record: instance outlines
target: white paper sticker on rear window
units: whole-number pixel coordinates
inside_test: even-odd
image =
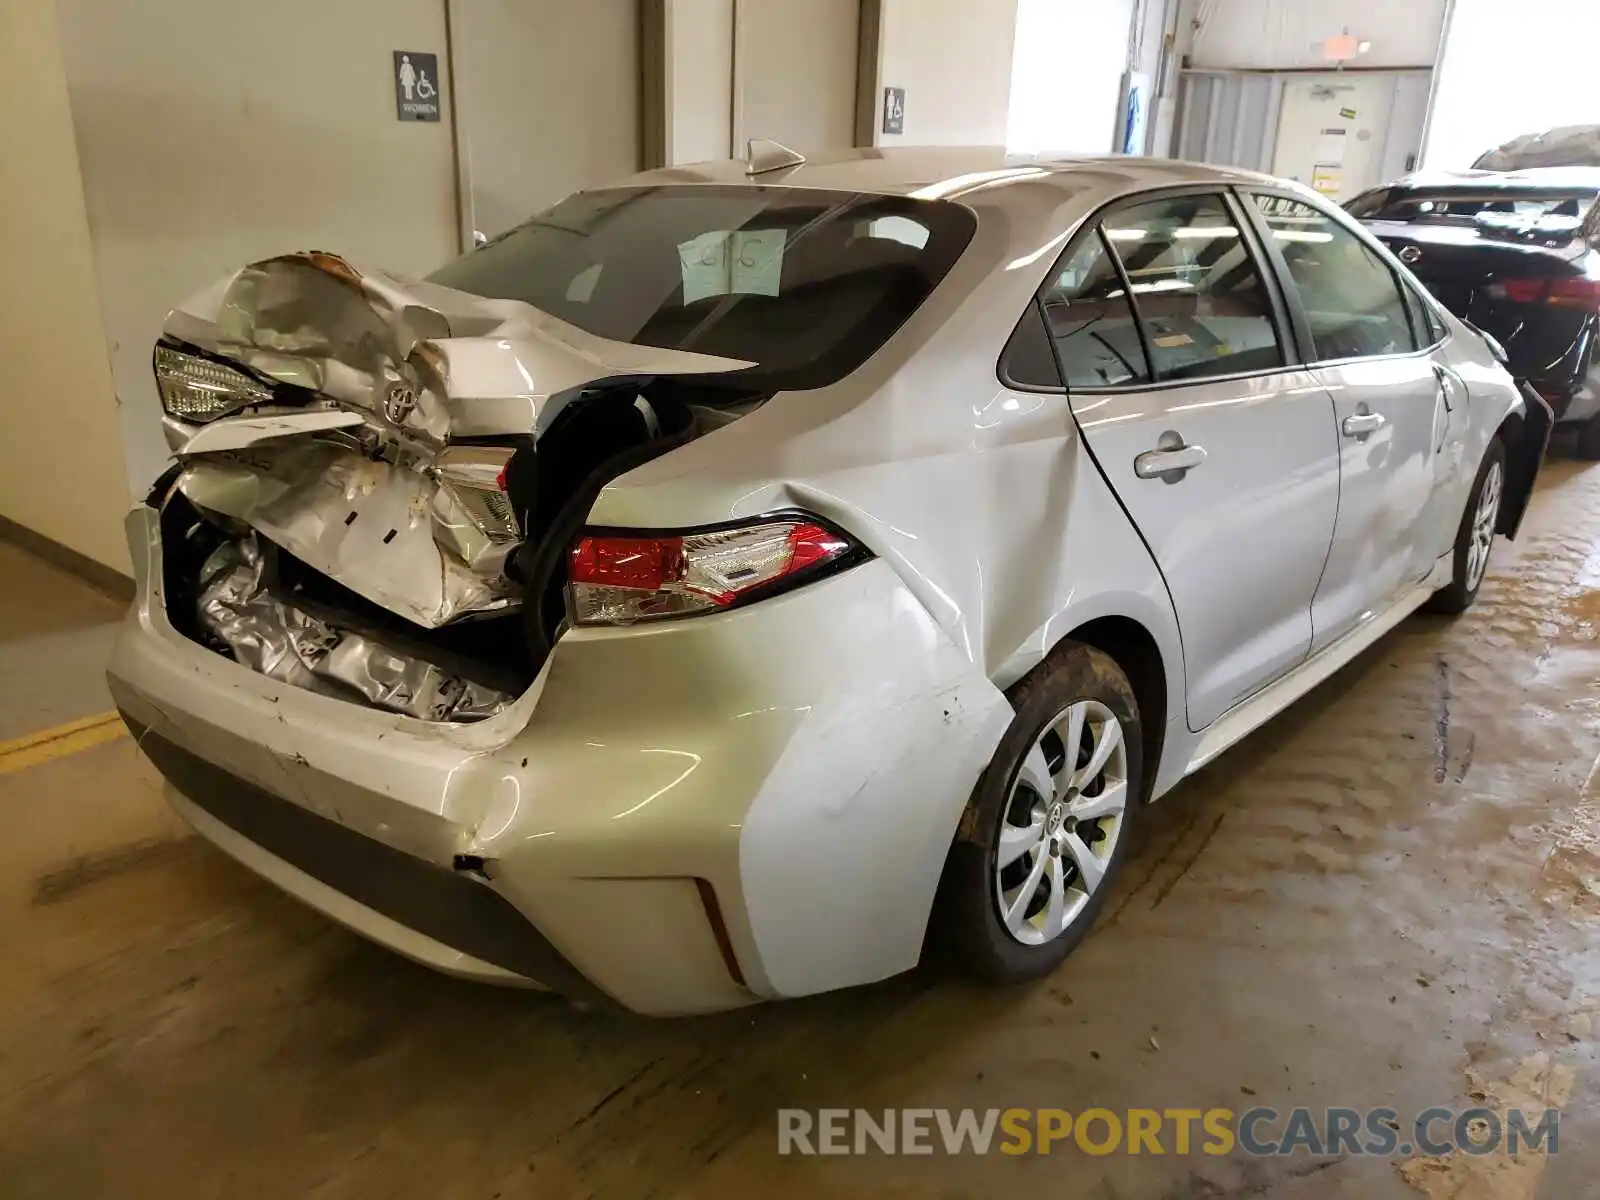
[[[750,294],[775,296],[779,294],[786,234],[784,229],[748,230],[707,232],[677,246],[683,273],[683,303],[687,305],[705,298],[731,294]]]

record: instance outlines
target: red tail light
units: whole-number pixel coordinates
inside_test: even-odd
[[[586,535],[571,550],[569,565],[569,595],[572,620],[579,625],[619,625],[723,609],[831,566],[843,566],[865,553],[855,541],[803,516],[768,520],[729,529],[649,537]]]
[[[1486,291],[1493,297],[1526,304],[1541,303],[1551,306],[1600,312],[1600,279],[1582,276],[1550,278],[1528,278],[1497,280],[1487,286]]]

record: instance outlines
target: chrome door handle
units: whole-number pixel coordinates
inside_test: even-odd
[[[1180,445],[1175,447],[1147,451],[1137,455],[1134,461],[1134,469],[1136,476],[1142,479],[1160,478],[1169,483],[1177,482],[1191,469],[1203,463],[1208,454],[1200,445]]]
[[[1370,412],[1359,412],[1345,418],[1342,423],[1343,436],[1361,439],[1382,428],[1388,423],[1382,414]]]

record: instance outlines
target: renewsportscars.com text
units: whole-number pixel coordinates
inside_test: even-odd
[[[1404,1118],[1391,1108],[1276,1109],[1262,1106],[1246,1110],[1183,1108],[1114,1110],[1093,1107],[1076,1113],[1063,1109],[778,1109],[777,1117],[778,1152],[782,1155],[955,1155],[1080,1153],[1097,1156],[1110,1154],[1287,1156],[1292,1154],[1374,1156],[1516,1153],[1523,1150],[1557,1153],[1559,1146],[1559,1110],[1541,1110],[1433,1107]]]

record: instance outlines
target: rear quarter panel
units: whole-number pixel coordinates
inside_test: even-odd
[[[589,520],[600,525],[672,528],[745,518],[790,507],[811,510],[840,524],[894,569],[962,656],[1001,689],[1019,680],[1075,627],[1101,616],[1128,616],[1143,625],[1161,649],[1169,698],[1183,695],[1181,650],[1171,604],[1158,570],[1083,446],[1066,395],[1016,391],[1000,383],[996,367],[1006,340],[1076,225],[1117,189],[1137,181],[1109,168],[1073,174],[1078,193],[1058,183],[1010,183],[1005,206],[969,201],[980,214],[974,244],[934,295],[860,372],[832,388],[778,395],[759,410],[615,481],[600,496]]]

